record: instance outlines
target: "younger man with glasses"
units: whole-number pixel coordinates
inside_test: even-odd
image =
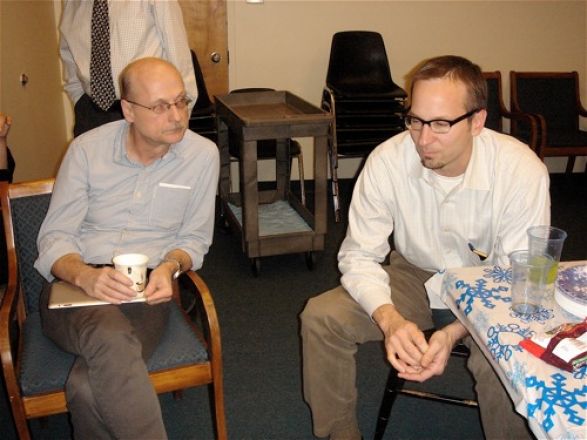
[[[488,254],[487,263],[508,264],[507,255],[514,250],[526,247],[526,229],[533,225],[550,223],[549,177],[546,168],[529,148],[510,137],[484,128],[487,94],[485,81],[478,66],[461,57],[445,56],[427,60],[416,69],[410,79],[410,107],[406,120],[407,131],[386,141],[371,154],[355,186],[348,217],[348,232],[338,255],[342,286],[311,299],[302,313],[304,395],[312,411],[315,436],[336,439],[361,439],[356,417],[355,354],[359,343],[384,340],[388,360],[404,379],[422,381],[443,373],[453,345],[463,336],[471,351],[467,365],[475,379],[483,426],[487,439],[531,438],[524,419],[516,414],[504,388],[483,354],[438,296],[442,269],[483,264],[468,244]],[[390,249],[388,239],[393,231],[394,249],[388,266],[381,266]],[[423,329],[437,328],[429,341],[424,340]]]
[[[160,439],[167,438],[158,399],[149,379],[145,363],[154,351],[166,327],[173,282],[180,272],[200,268],[212,240],[215,198],[219,167],[217,146],[187,129],[189,102],[181,75],[172,64],[157,58],[143,58],[130,64],[121,72],[122,109],[126,119],[98,127],[74,139],[65,156],[57,177],[48,213],[41,228],[38,239],[39,256],[34,266],[49,282],[60,279],[80,287],[89,295],[112,304],[100,306],[47,310],[49,285],[43,290],[41,312],[44,333],[63,349],[78,356],[66,382],[66,396],[76,438],[99,439],[121,438]],[[144,292],[146,303],[123,303],[135,296],[131,280],[111,267],[98,267],[111,263],[115,253],[146,253],[152,270]]]

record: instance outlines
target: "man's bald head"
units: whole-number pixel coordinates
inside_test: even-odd
[[[165,77],[178,78],[183,82],[181,75],[175,66],[167,61],[156,57],[147,57],[133,61],[124,68],[119,77],[121,96],[122,99],[132,99],[136,93],[138,88],[144,87],[151,82]]]

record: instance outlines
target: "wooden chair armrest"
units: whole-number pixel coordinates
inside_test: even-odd
[[[207,340],[209,352],[212,359],[221,360],[221,350],[220,329],[217,315],[212,296],[208,287],[202,278],[198,274],[193,271],[188,271],[183,274],[183,276],[190,280],[191,284],[194,286],[200,308],[203,310],[202,323],[206,328],[207,332]]]
[[[19,395],[17,377],[18,366],[15,365],[16,359],[14,356],[18,349],[18,345],[20,341],[20,331],[21,321],[18,317],[18,295],[19,285],[13,282],[13,278],[9,277],[9,284],[7,285],[0,309],[0,356],[8,394],[10,396]],[[16,324],[19,328],[14,328]]]

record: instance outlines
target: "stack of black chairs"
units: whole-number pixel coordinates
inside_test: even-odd
[[[188,123],[189,129],[217,143],[217,129],[214,102],[210,99],[201,69],[195,52],[192,49],[191,53],[198,92],[198,96]]]
[[[405,129],[403,118],[407,93],[393,82],[383,39],[379,33],[367,31],[346,31],[334,34],[332,41],[329,66],[321,103],[322,109],[331,112],[334,116],[329,145],[330,163],[334,209],[336,221],[340,221],[340,204],[338,194],[338,182],[337,171],[339,158],[352,157],[366,157],[380,143]]]

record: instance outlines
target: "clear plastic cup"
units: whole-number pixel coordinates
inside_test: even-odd
[[[547,295],[546,289],[549,272],[553,265],[553,259],[548,255],[532,255],[529,250],[520,250],[511,253],[509,256],[512,268],[512,285],[511,289],[512,301],[512,310],[518,313],[525,315],[533,314],[539,310]]]
[[[554,287],[558,272],[558,268],[563,247],[567,234],[564,230],[550,226],[543,225],[530,227],[527,231],[528,237],[528,249],[532,255],[549,255],[553,260],[553,264],[548,273],[547,279],[546,294],[553,298],[554,293]]]

